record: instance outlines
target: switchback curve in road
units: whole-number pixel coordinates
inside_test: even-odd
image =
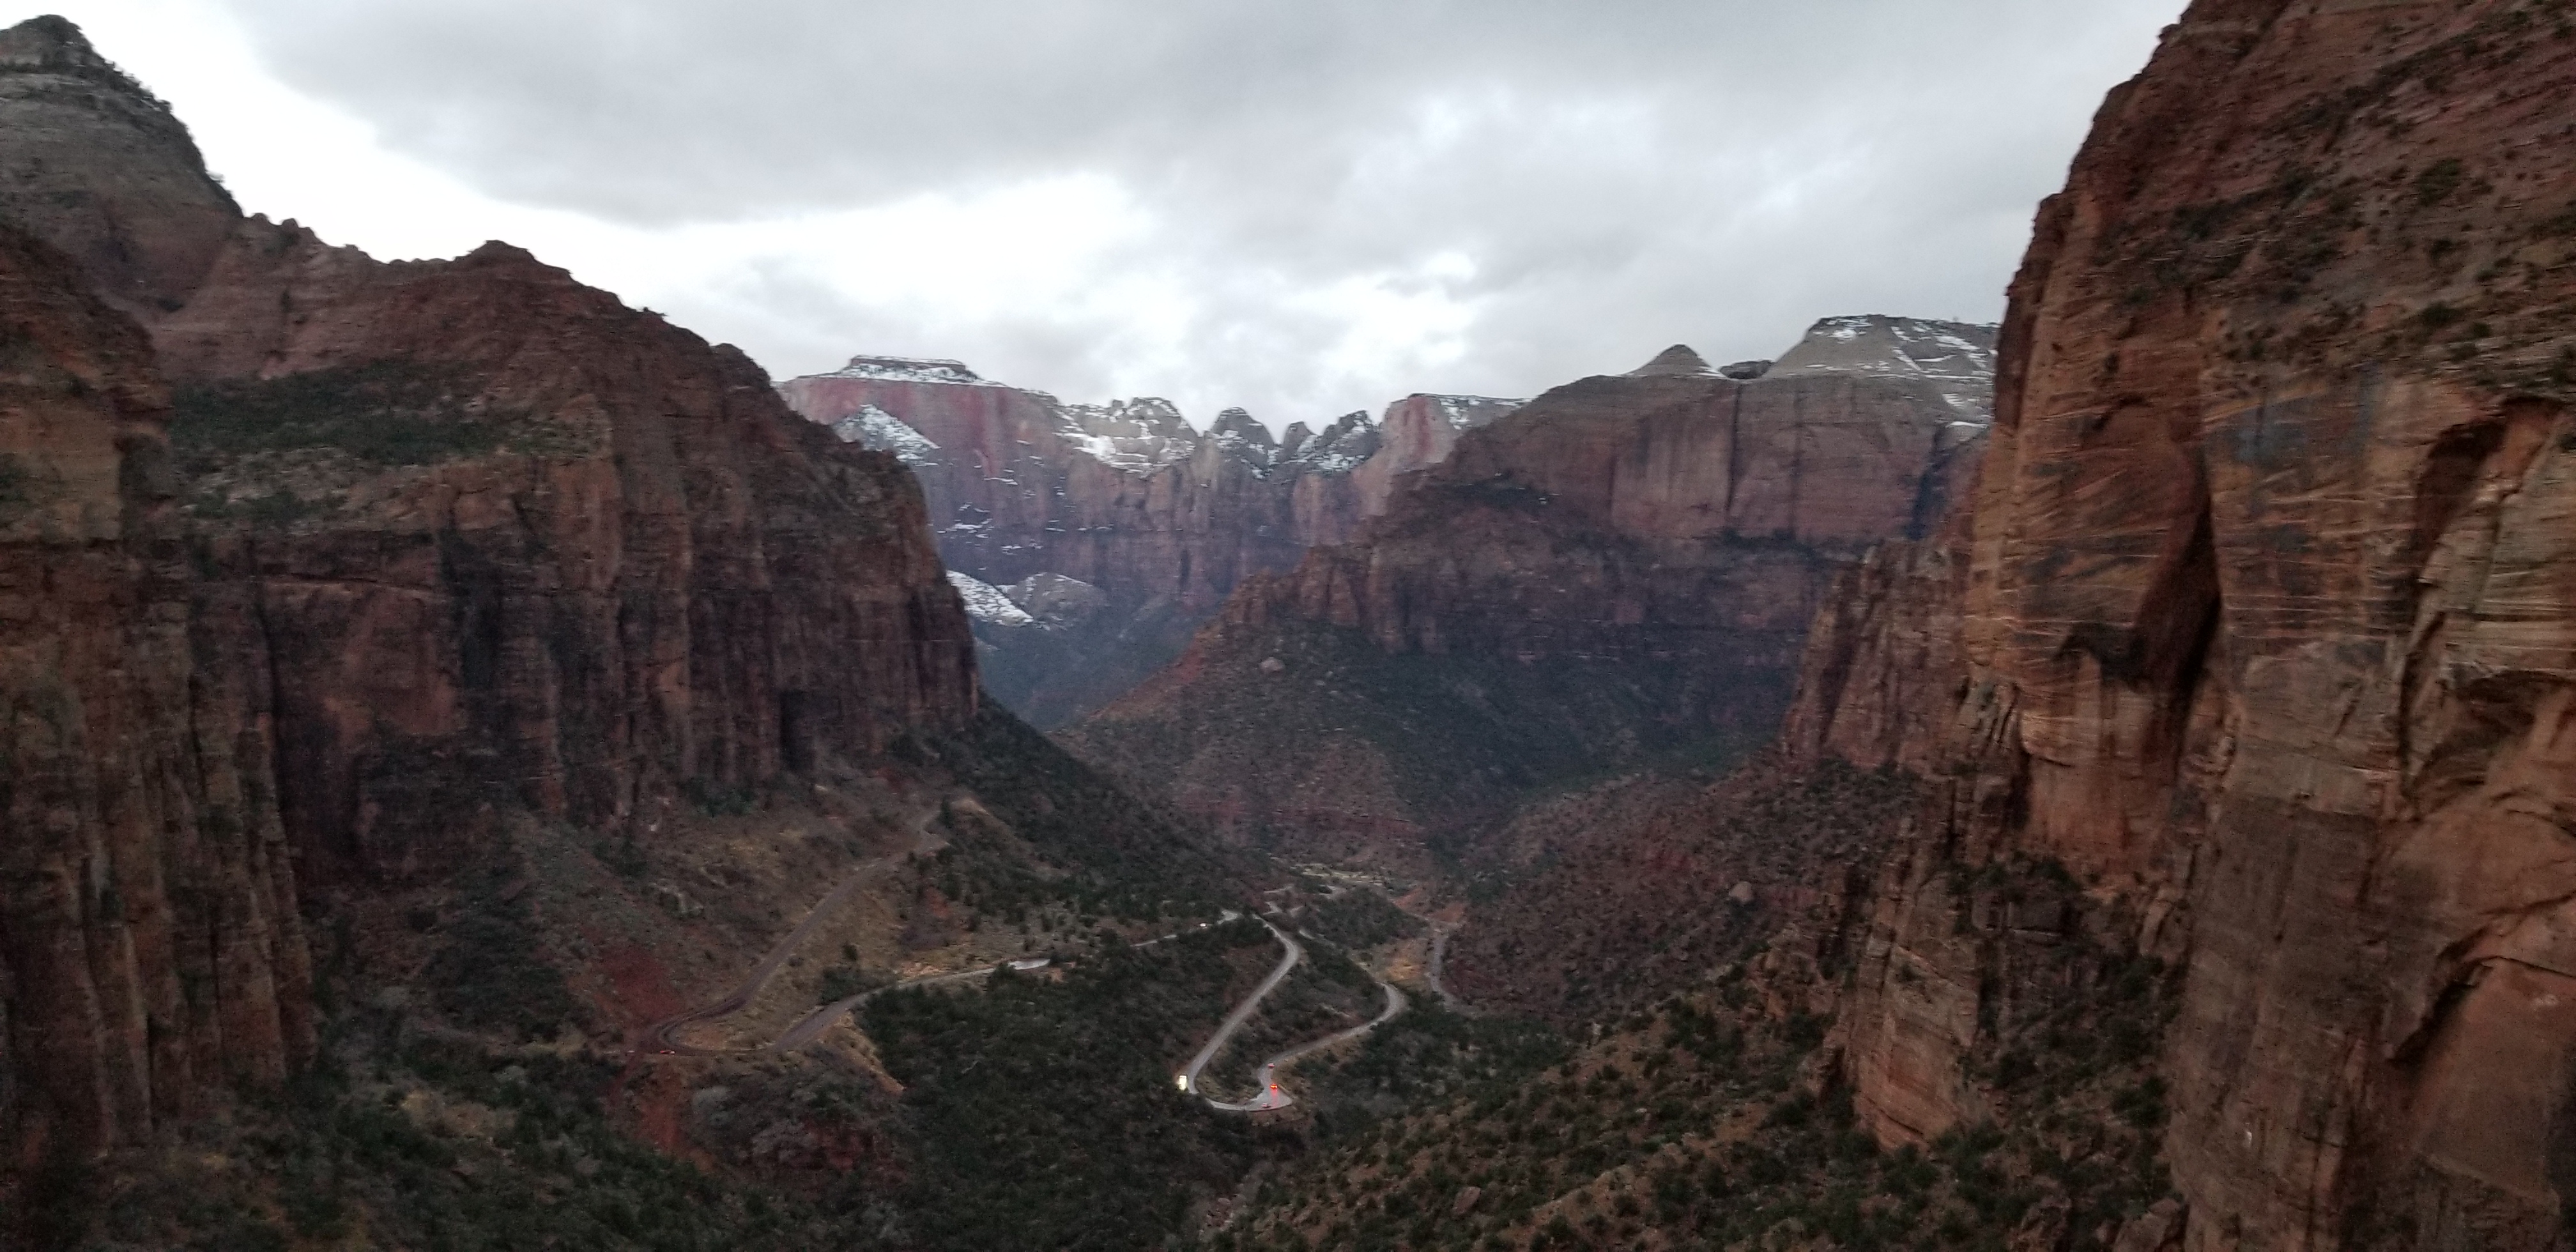
[[[1257,1072],[1258,1091],[1253,1100],[1246,1102],[1223,1102],[1209,1098],[1210,1106],[1222,1111],[1247,1112],[1284,1108],[1294,1103],[1294,1097],[1285,1093],[1278,1082],[1278,1070],[1309,1054],[1368,1033],[1399,1015],[1407,1005],[1407,999],[1397,987],[1380,979],[1378,985],[1386,995],[1386,1007],[1377,1018],[1340,1032],[1293,1047],[1265,1061]]]
[[[1278,940],[1285,950],[1281,961],[1257,987],[1225,1018],[1217,1030],[1177,1077],[1179,1089],[1188,1094],[1198,1095],[1198,1079],[1204,1068],[1259,1007],[1261,1001],[1277,987],[1304,957],[1303,948],[1285,932],[1266,918],[1256,917]]]
[[[692,1023],[729,1016],[747,1006],[823,922],[839,911],[865,883],[911,856],[933,853],[946,845],[930,828],[939,815],[936,810],[923,816],[915,827],[915,845],[910,851],[876,859],[859,866],[819,902],[791,932],[780,940],[735,988],[722,997],[646,1027],[643,1036],[646,1049],[661,1055],[719,1056],[740,1050],[702,1048],[677,1041],[675,1032]]]

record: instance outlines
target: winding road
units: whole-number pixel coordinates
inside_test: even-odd
[[[1252,1101],[1237,1103],[1207,1099],[1211,1107],[1224,1111],[1249,1112],[1279,1109],[1294,1103],[1294,1098],[1284,1092],[1278,1081],[1278,1070],[1308,1054],[1363,1035],[1393,1019],[1407,1007],[1406,998],[1398,988],[1381,980],[1377,984],[1386,994],[1386,1008],[1377,1018],[1340,1032],[1296,1046],[1265,1061],[1258,1071],[1258,1093]]]
[[[664,1055],[720,1056],[748,1050],[703,1048],[680,1041],[675,1033],[689,1024],[729,1016],[744,1009],[816,930],[842,907],[869,881],[912,856],[938,852],[947,842],[930,831],[939,814],[934,810],[917,822],[913,849],[862,864],[816,904],[794,930],[780,940],[735,988],[722,997],[646,1027],[643,1037],[650,1051]],[[806,1029],[814,1023],[811,1016],[790,1029],[790,1033]],[[823,1028],[815,1025],[804,1037],[807,1042]],[[980,970],[946,977],[962,977],[991,972]],[[775,1041],[764,1050],[785,1050]]]
[[[1257,918],[1286,949],[1281,961],[1257,987],[1228,1015],[1203,1047],[1176,1078],[1180,1090],[1197,1096],[1199,1077],[1204,1068],[1257,1010],[1262,1000],[1279,985],[1303,958],[1304,949],[1285,932],[1265,918]]]
[[[681,1041],[676,1033],[689,1025],[734,1015],[749,1005],[802,946],[868,882],[912,856],[935,853],[946,843],[930,831],[936,812],[920,819],[914,849],[864,863],[837,885],[724,996],[645,1027],[636,1060],[652,1055],[716,1056],[792,1052],[809,1045],[840,1019],[871,998],[886,992],[988,977],[1004,968],[1027,970],[1047,966],[1048,958],[1031,958],[914,979],[845,997],[813,1009],[764,1046],[740,1049],[705,1048]],[[1267,917],[1255,917],[1283,945],[1283,956],[1266,977],[1233,1009],[1175,1080],[1182,1091],[1203,1098],[1214,1110],[1250,1112],[1283,1108],[1295,1102],[1277,1084],[1278,1070],[1308,1054],[1364,1034],[1399,1015],[1408,1004],[1401,990],[1381,980],[1387,1006],[1377,1019],[1295,1047],[1267,1059],[1258,1070],[1259,1092],[1251,1102],[1224,1102],[1199,1091],[1200,1074],[1305,957],[1304,947]],[[1445,1001],[1456,1003],[1438,980],[1438,964],[1447,931],[1441,930],[1434,944],[1429,982]],[[1235,920],[1239,915],[1228,910],[1216,923],[1202,923],[1197,930]],[[1135,945],[1144,947],[1180,937],[1178,932]]]
[[[1472,1016],[1474,1011],[1448,988],[1442,978],[1442,972],[1445,950],[1456,927],[1427,918],[1425,920],[1433,929],[1433,939],[1425,971],[1426,982],[1445,1008],[1458,1014]]]

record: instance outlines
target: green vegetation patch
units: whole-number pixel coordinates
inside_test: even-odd
[[[1252,1131],[1244,1119],[1219,1116],[1176,1090],[1171,1075],[1225,1012],[1231,972],[1226,953],[1233,947],[1270,941],[1256,925],[1212,929],[1141,951],[1114,945],[1054,979],[1003,972],[977,991],[909,990],[879,996],[861,1014],[891,1073],[907,1087],[902,1102],[917,1144],[913,1174],[898,1203],[906,1248],[937,1252],[1022,1248],[1123,1250],[1161,1246],[1181,1232],[1193,1201],[1230,1189],[1252,1160]]]
[[[1667,1248],[2104,1248],[2122,1225],[2171,1193],[2159,1147],[2167,1094],[2153,1057],[2173,1004],[2174,979],[2155,962],[2098,946],[2070,922],[2045,942],[2025,942],[1975,921],[1991,942],[1968,1073],[1991,1090],[1998,1121],[1958,1127],[1925,1147],[1883,1151],[1854,1115],[1851,1091],[1817,1053],[1831,1022],[1802,1012],[1774,1018],[1766,1007],[1790,992],[1739,964],[1710,984],[1631,1014],[1573,1057],[1524,1080],[1469,1083],[1439,1105],[1344,1125],[1315,1157],[1271,1186],[1210,1246],[1228,1252],[1304,1249]],[[2039,919],[2052,904],[2077,909],[2081,891],[2051,865],[1960,868],[1952,901],[1962,917]]]
[[[1056,874],[1047,878],[1025,868],[1021,854],[979,838],[972,823],[952,823],[954,854],[942,857],[943,891],[983,909],[1004,912],[1028,908],[1050,897],[1070,898],[1083,913],[1147,920],[1215,915],[1222,901],[1238,897],[1245,868],[1212,849],[1212,844],[1162,808],[1151,806],[989,701],[961,733],[936,737],[908,736],[893,747],[897,756],[945,767]]]
[[[375,466],[408,466],[487,455],[503,449],[523,414],[496,414],[475,404],[461,372],[397,361],[303,372],[265,380],[230,380],[184,388],[175,393],[170,438],[181,469],[190,474],[208,473],[229,460],[257,453],[328,449]]]
[[[190,1127],[148,1168],[53,1181],[46,1214],[17,1228],[42,1240],[8,1245],[99,1252],[278,1252],[291,1248],[369,1247],[441,1252],[537,1252],[541,1249],[631,1249],[640,1252],[718,1252],[751,1247],[796,1252],[847,1249],[850,1217],[810,1201],[711,1175],[622,1134],[608,1120],[600,1098],[617,1076],[608,1064],[540,1052],[493,1051],[474,1041],[421,1032],[398,1012],[359,1009],[330,1019],[321,1060],[280,1093],[257,1099],[222,1118]]]
[[[1378,891],[1367,889],[1347,889],[1332,897],[1308,905],[1300,922],[1300,930],[1349,950],[1365,950],[1424,934],[1429,927],[1423,920],[1403,911]]]

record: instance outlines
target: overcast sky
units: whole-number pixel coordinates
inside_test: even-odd
[[[2056,188],[2103,92],[2139,69],[2183,0],[802,0],[66,0],[0,7],[7,20],[60,11],[176,108],[242,204],[386,258],[452,255],[500,237],[717,340],[739,343],[779,378],[831,368],[856,352],[961,357],[987,376],[1080,399],[1165,394],[1203,426],[1218,407],[1243,404],[1277,428],[1427,390],[1521,396],[1585,374],[1626,370],[1679,340],[1720,361],[1778,354],[1816,317],[1864,311],[1994,321],[2038,198]]]

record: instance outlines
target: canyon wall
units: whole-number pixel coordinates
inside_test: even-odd
[[[273,1082],[313,1048],[307,955],[262,726],[266,675],[253,668],[202,673],[193,662],[189,555],[178,526],[164,425],[169,406],[142,330],[91,295],[88,272],[18,230],[0,227],[0,632],[0,813],[5,813],[0,905],[0,1125],[11,1148],[0,1169],[145,1140],[154,1129],[202,1110],[207,1089],[236,1080]]]
[[[1973,464],[1984,428],[1925,380],[1840,372],[1740,380],[1711,371],[1684,348],[1633,374],[1576,381],[1460,438],[1445,461],[1411,476],[1352,544],[1316,548],[1292,572],[1249,579],[1180,662],[1067,733],[1077,747],[1251,843],[1276,843],[1305,855],[1419,859],[1427,842],[1495,824],[1523,795],[1554,780],[1767,736],[1787,703],[1805,631],[1837,569],[1880,539],[1921,533],[1939,517],[1962,462]]]
[[[756,365],[498,243],[453,261],[381,263],[294,226],[234,214],[166,107],[109,67],[68,23],[42,18],[0,33],[0,212],[44,241],[0,243],[0,557],[12,609],[0,619],[0,699],[9,704],[8,875],[0,922],[9,1062],[0,1089],[23,1155],[130,1144],[234,1079],[275,1080],[313,1045],[301,910],[328,909],[367,927],[366,902],[492,861],[514,821],[608,836],[654,832],[700,797],[752,795],[775,778],[873,762],[899,738],[980,726],[968,619],[931,543],[919,488],[895,457],[850,445],[788,411]],[[224,210],[212,249],[201,248],[208,205]]]
[[[1242,410],[1226,410],[1203,433],[1159,398],[1086,406],[988,381],[958,362],[858,356],[840,371],[786,380],[778,389],[794,410],[851,440],[897,453],[921,480],[942,557],[965,583],[983,649],[985,682],[999,699],[1043,727],[1073,721],[1168,663],[1245,577],[1291,568],[1310,547],[1341,542],[1392,493],[1395,475],[1438,461],[1460,432],[1510,410],[1519,402],[1421,395],[1390,406],[1384,427],[1355,412],[1316,432],[1299,422],[1278,439]],[[1087,590],[1067,597],[1066,578]]]
[[[176,428],[210,580],[242,598],[275,676],[284,803],[320,874],[349,869],[371,877],[437,870],[473,853],[495,813],[518,806],[602,829],[651,824],[685,785],[744,788],[787,771],[874,755],[907,729],[962,727],[975,705],[970,634],[932,548],[918,491],[893,457],[849,446],[787,412],[755,365],[498,243],[454,261],[380,264],[298,228],[246,221],[192,300],[158,327],[169,370],[188,382]]]
[[[2015,995],[2013,952],[2068,928],[2163,961],[2179,988],[2158,1061],[2168,1092],[2167,1153],[2190,1247],[2556,1247],[2576,1176],[2576,879],[2576,423],[2576,210],[2565,121],[2576,86],[2576,33],[2561,5],[2201,0],[2169,31],[2144,75],[2112,93],[2062,192],[2044,205],[2005,328],[1993,444],[1958,542],[1883,554],[1853,575],[1810,652],[1808,697],[1789,721],[1798,747],[1930,768],[1938,797],[1880,882],[1860,976],[1841,1029],[1862,1115],[1887,1142],[1919,1141],[2013,1107],[1974,1053],[1998,999]],[[1973,905],[1973,870],[2003,863],[2053,865],[2085,890],[2075,915]]]

